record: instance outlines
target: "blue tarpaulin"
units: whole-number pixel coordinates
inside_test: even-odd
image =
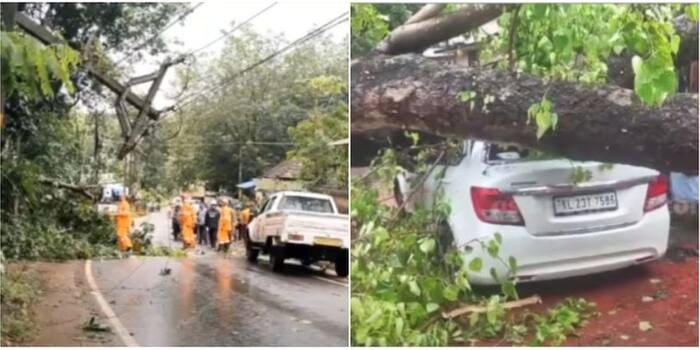
[[[255,187],[255,185],[256,185],[254,180],[249,180],[251,181],[248,181],[238,184],[237,187],[243,189],[250,189]]]
[[[693,202],[698,202],[698,176],[689,176],[679,173],[671,172],[670,176],[671,190],[671,197],[674,201]]]

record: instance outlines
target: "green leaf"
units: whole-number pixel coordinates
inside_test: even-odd
[[[474,327],[478,322],[480,318],[480,313],[471,313],[469,316],[469,323],[471,327]]]
[[[428,238],[423,241],[420,245],[420,249],[423,253],[427,254],[432,252],[435,248],[436,244],[435,240],[431,238]]]
[[[674,71],[666,70],[655,80],[657,84],[656,84],[658,89],[669,94],[675,92],[677,89],[677,76]]]
[[[414,280],[413,280],[409,282],[409,289],[411,293],[417,296],[419,296],[421,295],[421,291],[416,281]]]
[[[689,4],[685,7],[684,11],[688,18],[695,22],[698,22],[698,4]]]
[[[637,55],[634,55],[631,61],[633,70],[633,73],[634,71],[635,75],[639,75],[641,72],[641,67],[643,62],[642,58]]]
[[[504,281],[501,285],[502,292],[508,297],[512,299],[518,299],[517,289],[516,291],[515,284],[511,281]]]
[[[491,276],[495,282],[500,282],[500,280],[495,269],[495,268],[491,267],[489,271]]]
[[[502,235],[500,233],[496,232],[495,234],[494,232],[494,237],[496,241],[497,241],[499,245],[502,244]]]
[[[449,301],[456,301],[458,297],[459,293],[459,289],[455,286],[451,285],[445,288],[444,287],[442,294],[445,299]]]
[[[488,254],[493,257],[497,257],[499,251],[499,247],[495,240],[490,240],[488,243],[487,250]]]
[[[482,259],[478,257],[472,259],[469,265],[469,269],[474,272],[478,272],[481,271],[482,267]]]
[[[510,270],[515,273],[517,270],[517,262],[515,257],[513,256],[509,256],[508,261]]]
[[[439,309],[439,305],[435,303],[430,303],[426,304],[426,311],[429,313],[431,313]]]

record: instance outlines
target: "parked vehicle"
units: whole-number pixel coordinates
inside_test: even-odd
[[[274,270],[279,271],[283,268],[285,259],[290,258],[299,259],[304,266],[321,260],[334,262],[336,274],[342,277],[348,276],[348,253],[350,236],[349,229],[349,216],[339,214],[336,204],[331,196],[316,193],[287,191],[273,194],[262,206],[257,216],[249,223],[249,236],[244,238],[246,242],[247,254],[249,262],[256,262],[259,253],[268,254]]]
[[[474,240],[487,240],[500,233],[502,240],[500,255],[506,258],[511,255],[516,258],[518,267],[514,277],[522,282],[561,278],[607,271],[654,260],[664,255],[668,243],[670,223],[667,201],[668,180],[653,169],[620,164],[608,165],[597,162],[575,162],[564,159],[543,159],[530,150],[471,140],[464,142],[461,156],[453,164],[437,166],[412,197],[410,184],[414,175],[407,173],[398,175],[394,182],[396,200],[400,203],[410,198],[404,206],[410,210],[418,203],[430,207],[439,188],[443,190],[444,198],[451,206],[451,212],[443,227],[443,239],[462,249],[468,258],[481,257],[483,263],[481,272],[471,272],[470,279],[475,284],[496,284],[490,273],[492,267],[499,276],[506,276],[509,268],[492,257]],[[581,177],[579,182],[574,181],[574,177]],[[443,169],[444,177],[438,178]]]

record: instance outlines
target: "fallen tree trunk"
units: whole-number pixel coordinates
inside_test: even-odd
[[[509,72],[475,67],[467,68],[427,60],[418,54],[390,57],[375,53],[353,64],[351,70],[351,113],[353,134],[384,134],[402,129],[411,129],[442,136],[467,137],[520,144],[545,150],[576,160],[589,160],[645,166],[664,171],[678,171],[691,174],[698,173],[698,95],[680,93],[671,97],[659,108],[649,107],[641,103],[631,90],[609,85],[599,86],[587,86],[570,82],[553,82],[548,85],[539,78],[524,74],[518,76]],[[532,104],[540,101],[546,91],[559,118],[555,132],[549,131],[538,141],[534,123],[527,124],[527,110]],[[466,90],[475,92],[474,107],[455,98],[459,93]],[[484,103],[485,96],[494,96],[494,101],[488,105]]]

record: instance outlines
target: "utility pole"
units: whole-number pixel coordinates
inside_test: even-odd
[[[181,56],[173,60],[167,58],[156,72],[143,76],[134,78],[125,84],[121,84],[115,79],[104,74],[90,64],[86,67],[88,72],[99,82],[117,95],[116,108],[124,141],[118,152],[117,158],[121,160],[134,149],[140,140],[148,131],[148,127],[159,121],[162,112],[153,108],[151,104],[161,84],[167,69],[174,65],[184,62],[185,57]],[[35,22],[25,14],[16,11],[14,19],[19,28],[46,45],[55,44],[69,44],[46,28]],[[153,81],[145,98],[141,98],[130,90],[131,86],[140,84]],[[137,118],[132,122],[128,119],[126,113],[126,106],[127,102],[138,110]],[[6,15],[3,14],[3,21]]]

